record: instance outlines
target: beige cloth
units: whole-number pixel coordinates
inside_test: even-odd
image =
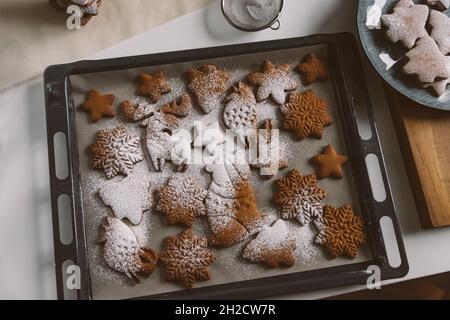
[[[92,19],[86,27],[81,30],[68,30],[66,26],[66,17],[64,13],[55,9],[49,5],[48,0],[0,0],[0,89],[39,74],[49,65],[74,61],[82,59],[100,50],[185,14],[207,5],[210,0],[103,0],[99,10],[100,14]]]

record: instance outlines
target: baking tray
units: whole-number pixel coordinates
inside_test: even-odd
[[[246,44],[95,61],[85,61],[49,67],[44,73],[53,223],[57,287],[58,298],[64,299],[67,274],[63,268],[69,260],[78,267],[80,272],[80,287],[76,292],[77,299],[107,298],[187,298],[192,299],[209,298],[254,298],[354,284],[366,284],[370,274],[367,267],[375,265],[380,268],[382,280],[403,277],[408,273],[408,263],[399,226],[396,218],[375,125],[355,40],[351,34],[332,34]],[[318,265],[301,268],[296,272],[284,269],[283,274],[267,273],[265,277],[218,283],[203,283],[197,288],[189,290],[172,290],[149,295],[141,288],[126,289],[124,293],[99,295],[96,275],[93,271],[91,248],[93,248],[90,215],[86,216],[89,206],[86,200],[91,192],[86,192],[83,175],[87,161],[85,151],[79,148],[80,142],[86,134],[85,130],[78,130],[82,125],[84,114],[76,111],[84,83],[96,83],[85,79],[102,75],[107,89],[109,79],[114,79],[114,75],[122,78],[128,71],[137,74],[138,67],[150,70],[175,66],[179,69],[191,65],[199,65],[207,61],[220,61],[220,66],[234,59],[239,61],[254,60],[255,66],[259,66],[262,57],[274,58],[276,63],[283,54],[302,53],[313,50],[326,50],[331,77],[327,85],[332,93],[333,117],[341,136],[340,145],[350,159],[350,179],[344,182],[352,188],[352,202],[365,220],[369,243],[359,260],[336,260]],[[71,198],[73,242],[65,245],[60,240],[60,224],[58,210],[58,197],[65,194]],[[393,223],[395,234],[395,244],[398,248],[401,261],[400,265],[394,268],[390,266],[380,224],[382,217],[389,217]],[[386,198],[380,202],[375,200],[370,185],[369,173],[366,164],[366,156],[374,154],[379,160]],[[59,132],[64,133],[66,137],[69,174],[66,179],[61,180],[56,177],[54,135]],[[357,116],[361,111],[367,115],[372,133],[370,140],[364,140],[359,136]],[[323,141],[314,142],[317,151],[326,144],[326,136]],[[333,203],[340,206],[346,203]],[[288,172],[280,172],[284,176]],[[171,234],[179,233],[172,230]]]

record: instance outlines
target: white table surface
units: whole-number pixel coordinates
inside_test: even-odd
[[[6,89],[0,92],[0,297],[4,299],[52,299],[56,297],[49,189],[43,84],[41,76]],[[99,53],[90,58],[103,58],[168,51],[301,36],[318,33],[327,33],[344,31],[355,32],[356,0],[319,0],[309,1],[287,0],[279,31],[268,30],[256,33],[239,32],[226,25],[218,9],[218,1],[213,1],[210,7],[187,15]],[[365,73],[377,122],[393,196],[401,224],[410,266],[410,274],[404,280],[450,271],[450,228],[425,231],[421,229],[397,140],[380,80],[363,56]],[[354,286],[292,295],[282,298],[307,299],[320,298],[353,291],[364,287]]]

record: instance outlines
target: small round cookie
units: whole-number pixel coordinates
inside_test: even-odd
[[[286,97],[286,92],[293,91],[300,85],[294,80],[293,80],[289,74],[290,68],[290,64],[284,64],[276,66],[267,60],[263,62],[262,72],[255,72],[248,75],[247,79],[252,85],[258,86],[257,95],[256,97],[258,102],[264,101],[270,97],[276,104],[281,105],[285,103]]]
[[[279,219],[271,226],[264,226],[260,233],[256,237],[256,238],[249,242],[244,249],[242,255],[243,258],[251,262],[265,264],[273,268],[276,268],[282,265],[288,267],[292,267],[295,262],[294,252],[297,246],[295,237],[290,232],[285,221]]]
[[[182,224],[188,227],[192,227],[195,218],[201,216],[205,216],[205,206],[204,201],[207,191],[199,186],[199,185],[195,178],[188,176],[183,176],[173,175],[168,181],[166,185],[157,190],[158,198],[158,202],[156,210],[164,214],[166,217],[168,225]]]
[[[206,281],[210,279],[210,274],[207,267],[215,261],[215,255],[208,248],[208,242],[206,238],[199,237],[193,233],[192,229],[187,229],[178,236],[173,236],[166,238],[164,242],[165,248],[159,257],[164,267],[166,280],[179,282],[187,288],[192,288],[196,281]]]
[[[94,169],[103,170],[105,173],[108,179],[110,179],[121,173],[125,175],[131,174],[135,163],[137,163],[143,160],[143,156],[140,144],[140,138],[132,134],[122,125],[121,125],[111,130],[100,130],[97,134],[97,141],[88,147],[93,156],[92,165]]]
[[[156,268],[158,257],[151,249],[141,247],[135,234],[127,225],[120,220],[116,218],[107,217],[102,224],[100,232],[99,243],[103,249],[103,256],[107,265],[114,270],[124,274],[135,284],[139,283],[138,275],[141,274],[146,277],[150,276]]]
[[[342,178],[344,175],[342,168],[348,161],[347,157],[341,155],[337,153],[333,146],[330,143],[326,148],[322,154],[315,156],[312,160],[318,167],[318,178],[323,179],[332,176],[338,178]]]
[[[426,24],[428,18],[429,10],[428,6],[419,4],[408,7],[403,5],[395,7],[393,13],[382,15],[381,20],[382,25],[386,30],[386,37],[394,43],[401,42],[406,48],[411,49],[419,38],[427,35]]]

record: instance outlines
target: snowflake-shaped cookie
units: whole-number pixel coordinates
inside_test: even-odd
[[[328,115],[327,110],[328,106],[326,102],[322,100],[311,90],[308,90],[301,94],[295,93],[291,93],[289,97],[289,102],[281,107],[280,110],[283,116],[283,129],[290,131],[294,131],[297,135],[299,139],[303,139],[309,136],[313,136],[319,138],[323,136],[324,127],[332,124],[331,117]]]
[[[122,125],[110,130],[100,130],[97,134],[97,141],[88,148],[94,157],[92,164],[94,169],[104,170],[108,180],[120,173],[127,175],[131,174],[134,164],[143,160],[143,155],[140,146],[140,138],[128,132],[128,130]]]
[[[337,208],[327,205],[324,209],[323,217],[316,226],[320,232],[316,240],[317,243],[326,247],[329,251],[332,258],[345,255],[350,258],[355,258],[357,254],[358,249],[367,242],[364,230],[364,223],[362,219],[354,213],[351,205],[347,205],[340,208]]]
[[[167,184],[158,190],[158,198],[157,211],[161,212],[166,215],[168,225],[182,224],[191,228],[195,217],[201,216],[205,215],[205,206],[204,201],[207,191],[199,186],[197,182],[193,177],[187,176],[172,176],[169,180]]]
[[[192,288],[196,281],[205,281],[210,279],[210,274],[207,267],[215,261],[215,256],[208,248],[208,243],[207,239],[196,236],[191,229],[187,229],[178,236],[172,236],[165,239],[165,249],[160,256],[160,260],[163,264],[165,269],[165,276],[168,281],[178,281],[188,288]]]
[[[425,5],[414,5],[409,7],[403,6],[396,6],[392,14],[386,14],[381,17],[382,25],[387,29],[386,36],[394,43],[401,42],[406,48],[411,49],[414,45],[417,39],[418,39],[428,34],[425,28],[429,12],[429,8]]]
[[[258,86],[256,99],[260,102],[269,98],[270,95],[274,102],[280,105],[284,104],[286,99],[286,92],[293,91],[298,87],[298,83],[291,78],[289,74],[290,68],[290,64],[284,64],[277,66],[273,65],[270,61],[264,61],[262,69],[262,72],[255,72],[248,75],[247,80],[254,85]]]
[[[319,186],[315,175],[309,175],[303,176],[299,171],[294,169],[287,178],[282,178],[276,182],[278,190],[274,197],[275,203],[281,206],[283,219],[296,219],[301,225],[305,225],[313,219],[321,219],[323,212],[323,207],[322,202],[326,196],[326,191]]]
[[[149,184],[135,178],[127,178],[117,182],[109,182],[100,188],[98,192],[99,196],[105,204],[111,208],[115,217],[121,220],[126,219],[134,225],[140,224],[142,220],[143,212],[150,210],[153,201],[151,192],[149,191],[150,187]]]

